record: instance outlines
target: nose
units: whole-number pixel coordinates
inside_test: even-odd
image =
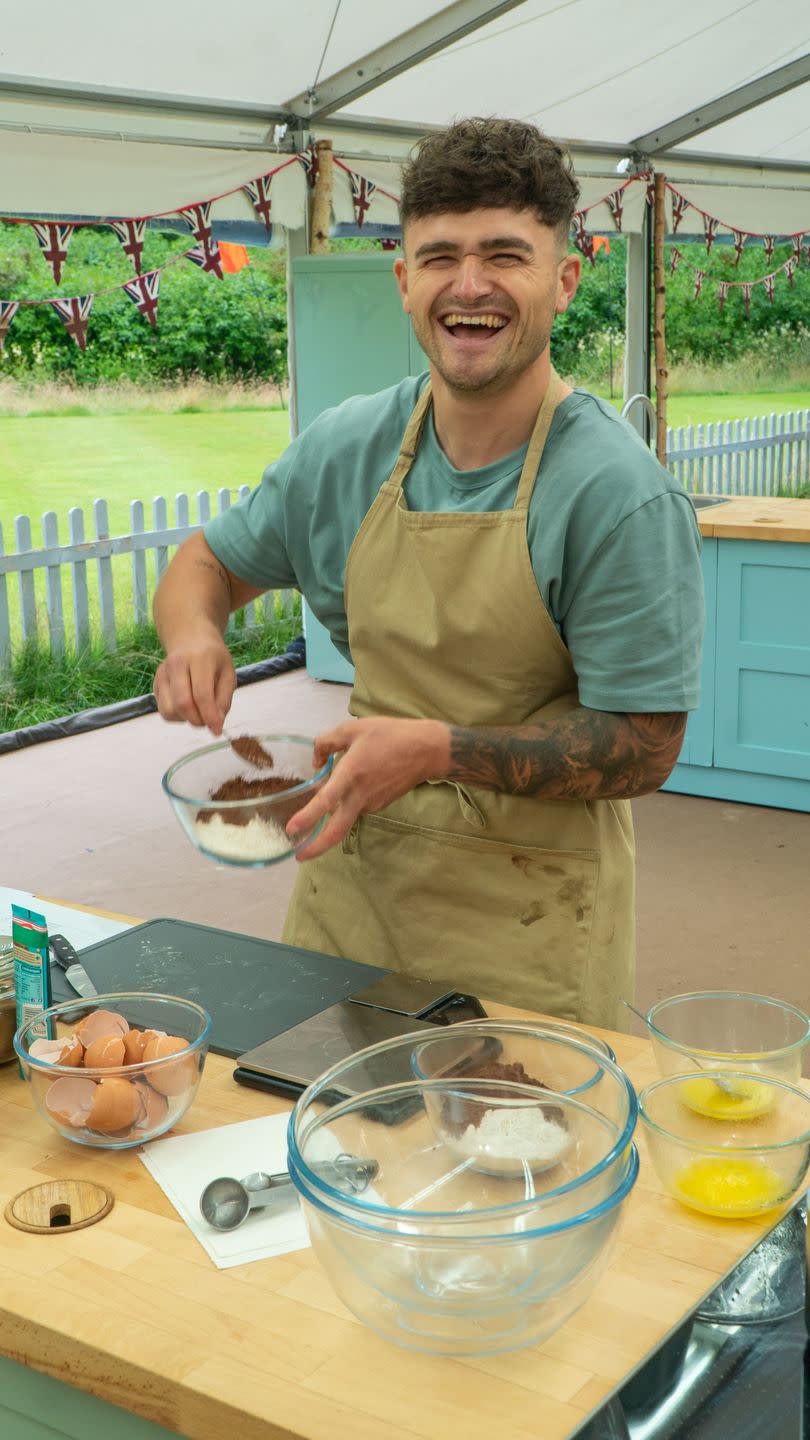
[[[473,255],[467,255],[461,259],[454,280],[453,289],[459,299],[467,303],[474,302],[491,291],[492,287],[480,257]]]

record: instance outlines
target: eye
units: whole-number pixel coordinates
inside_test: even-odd
[[[506,266],[519,264],[523,263],[524,257],[518,254],[509,252],[498,252],[490,257],[492,263],[501,266]]]
[[[445,255],[436,255],[426,258],[423,263],[426,268],[446,268],[455,264],[455,259],[451,254]]]

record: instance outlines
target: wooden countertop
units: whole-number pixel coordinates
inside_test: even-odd
[[[94,1178],[114,1191],[116,1205],[101,1222],[78,1232],[36,1236],[13,1229],[0,1218],[0,1353],[197,1440],[398,1440],[445,1440],[450,1433],[477,1440],[508,1434],[511,1440],[536,1440],[540,1415],[544,1440],[564,1440],[775,1223],[779,1212],[757,1223],[713,1221],[685,1210],[663,1194],[637,1134],[642,1163],[640,1178],[629,1200],[610,1266],[584,1307],[565,1326],[536,1348],[505,1355],[449,1359],[412,1354],[386,1343],[360,1325],[338,1301],[310,1250],[218,1271],[133,1151],[93,1151],[61,1139],[34,1110],[14,1064],[0,1069],[0,1215],[10,1196],[48,1178]],[[197,1100],[176,1130],[180,1132],[223,1126],[290,1107],[284,1101],[234,1084],[231,1060],[209,1055]],[[655,1075],[651,1046],[638,1038],[602,1031],[638,1088]],[[491,1005],[492,1014],[516,1013]]]
[[[707,507],[697,512],[699,527],[704,537],[749,540],[764,540],[810,542],[810,499],[746,497],[730,499],[721,505]]]

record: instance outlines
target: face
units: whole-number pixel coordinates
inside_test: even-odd
[[[394,263],[405,311],[410,315],[416,335],[428,358],[451,390],[495,394],[507,388],[537,361],[548,346],[555,315],[566,310],[575,293],[580,278],[580,257],[567,255],[556,234],[528,210],[515,211],[508,208],[480,208],[461,214],[443,213],[409,221],[404,236],[404,257]]]

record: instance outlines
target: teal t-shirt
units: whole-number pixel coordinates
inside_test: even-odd
[[[589,393],[578,389],[562,401],[554,416],[529,507],[528,546],[540,594],[573,659],[583,706],[611,711],[666,712],[697,708],[703,627],[703,592],[698,525],[688,495],[612,408]],[[251,495],[205,525],[205,538],[217,557],[234,575],[262,589],[298,587],[342,654],[351,659],[343,594],[346,561],[352,542],[378,490],[393,470],[406,424],[426,377],[422,374],[376,395],[355,397],[319,416],[266,471]],[[431,412],[404,488],[408,507],[421,512],[505,510],[513,505],[526,447],[478,471],[456,471],[438,445]]]

